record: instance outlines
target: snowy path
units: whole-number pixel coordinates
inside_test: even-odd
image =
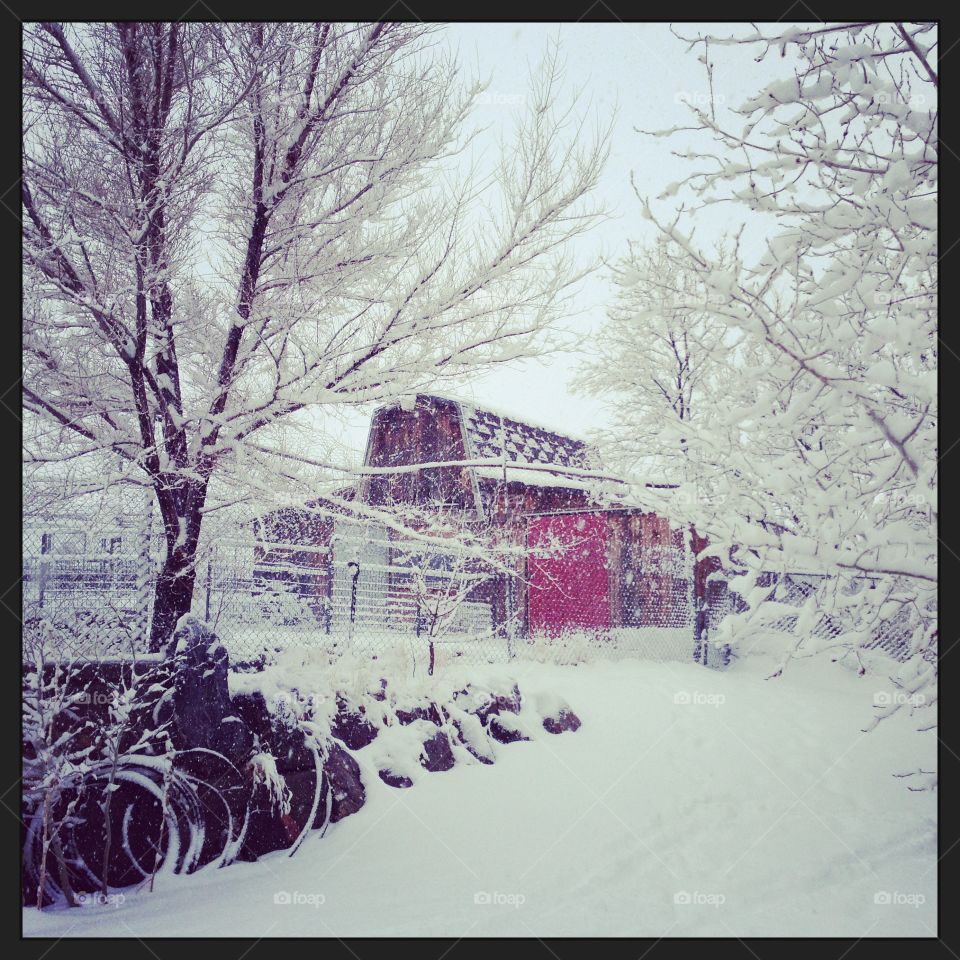
[[[407,791],[393,790],[365,772],[369,799],[362,811],[308,841],[294,859],[278,852],[260,861],[183,877],[163,876],[155,893],[129,893],[121,905],[23,914],[27,936],[134,935],[346,936],[351,935],[711,935],[932,936],[936,929],[936,797],[911,793],[889,773],[932,761],[933,736],[914,733],[907,717],[895,717],[870,734],[861,733],[880,683],[824,662],[795,664],[781,680],[765,681],[757,663],[720,674],[691,665],[627,662],[567,668],[526,664],[496,669],[516,677],[525,696],[550,690],[565,697],[584,722],[579,732],[500,747],[495,766],[463,766],[427,777]]]

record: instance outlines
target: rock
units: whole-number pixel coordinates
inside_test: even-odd
[[[289,810],[284,811],[271,799],[264,785],[258,785],[254,790],[250,810],[250,818],[243,846],[243,858],[254,860],[266,853],[277,850],[290,848],[300,835],[307,821],[316,799],[317,805],[312,825],[313,830],[323,826],[327,814],[326,803],[328,784],[325,777],[321,782],[320,796],[315,799],[316,775],[314,770],[300,770],[286,773],[284,777],[289,794]]]
[[[508,693],[496,693],[492,691],[484,693],[468,687],[465,698],[461,693],[456,696],[457,700],[473,701],[471,706],[466,707],[467,711],[476,715],[482,724],[486,724],[489,717],[503,713],[519,714],[521,707],[521,695],[518,687],[515,683]]]
[[[249,727],[234,714],[229,691],[228,676],[229,657],[226,650],[212,632],[195,617],[185,616],[180,620],[172,642],[175,667],[173,706],[175,744],[179,749],[203,748],[217,752],[237,762],[244,762],[253,745],[253,735]]]
[[[316,783],[315,767],[308,769],[291,770],[283,774],[290,795],[288,812],[283,812],[271,799],[265,788],[259,784],[254,790],[250,808],[250,819],[243,847],[243,859],[254,860],[266,853],[290,847],[301,833],[314,806]],[[330,822],[336,822],[358,811],[365,801],[365,792],[356,760],[340,745],[331,741],[328,747],[319,796],[312,824],[312,830],[324,826],[327,814],[327,798],[330,793]]]
[[[497,715],[492,715],[489,720],[487,728],[491,736],[497,741],[504,744],[530,739],[519,730],[513,723],[509,722]]]
[[[474,715],[465,713],[453,721],[461,743],[465,746],[469,753],[482,763],[492,765],[495,761],[492,745],[484,727]]]
[[[313,752],[306,744],[304,735],[288,713],[272,713],[261,692],[237,694],[233,699],[233,713],[243,721],[255,735],[261,749],[271,754],[276,760],[278,770],[282,773],[298,771],[312,771],[315,766]]]
[[[553,734],[559,734],[566,731],[574,732],[582,725],[580,720],[573,711],[565,708],[560,710],[557,716],[553,717],[546,717],[542,720],[544,729]]]
[[[256,736],[263,742],[269,739],[272,726],[272,717],[262,693],[257,691],[238,693],[232,697],[232,713],[242,719]]]
[[[378,729],[364,714],[362,706],[354,710],[342,697],[337,697],[338,710],[331,726],[331,734],[341,741],[351,750],[358,750],[370,744],[377,737]]]
[[[327,748],[327,756],[323,766],[326,781],[332,791],[332,799],[331,822],[336,822],[358,811],[365,802],[365,792],[358,763],[344,748],[337,743],[330,741]]]
[[[424,741],[420,762],[425,769],[431,772],[441,772],[451,769],[455,764],[455,759],[447,735],[440,730],[436,734]]]
[[[386,784],[398,788],[407,788],[413,786],[413,782],[410,778],[387,769],[382,769],[378,771],[379,778]]]
[[[249,811],[249,820],[241,855],[243,860],[255,860],[266,853],[289,848],[300,834],[313,803],[316,782],[314,772],[303,771],[290,773],[284,776],[290,795],[289,799],[290,807],[288,812],[283,812],[277,804],[273,803],[265,787],[258,783],[254,788]],[[325,807],[321,802],[317,811],[325,811]]]
[[[396,717],[401,725],[408,725],[417,720],[423,720],[440,726],[444,721],[439,707],[435,703],[429,702],[428,703],[416,705],[409,710],[398,708],[395,711]]]

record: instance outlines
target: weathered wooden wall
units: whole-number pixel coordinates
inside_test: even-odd
[[[395,467],[426,463],[455,462],[468,459],[462,437],[457,404],[438,398],[419,397],[413,409],[407,410],[398,405],[377,410],[372,418],[367,462],[368,467]],[[403,503],[427,507],[447,506],[468,510],[475,506],[470,472],[464,467],[440,467],[394,474],[374,475],[365,481],[365,501],[378,506]]]
[[[680,557],[683,552],[683,531],[679,528],[672,529],[668,520],[655,514],[629,510],[607,512],[610,535],[610,549],[608,555],[608,569],[613,623],[617,626],[672,626],[682,617],[683,609],[688,603],[689,584],[682,567],[674,566],[669,556],[675,552]]]

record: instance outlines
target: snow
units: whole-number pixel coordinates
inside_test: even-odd
[[[481,467],[475,468],[475,472],[478,477],[495,480],[503,481],[505,474],[507,483],[521,483],[545,488],[572,489],[591,489],[590,484],[576,477],[568,476],[561,472],[564,468],[560,466],[544,465],[544,470],[532,469],[518,469],[511,467]]]
[[[567,703],[583,721],[579,731],[553,736],[527,722],[533,741],[494,746],[495,765],[461,764],[445,773],[421,774],[412,788],[400,791],[381,783],[374,772],[378,741],[357,752],[369,800],[359,813],[308,837],[293,859],[280,851],[256,862],[159,879],[155,893],[124,891],[124,898],[71,910],[23,911],[26,936],[471,936],[498,935],[933,936],[936,931],[936,794],[912,793],[892,773],[932,761],[936,737],[919,734],[902,712],[863,734],[882,682],[819,658],[793,662],[780,679],[765,680],[772,662],[758,655],[719,673],[690,664],[626,661],[571,667],[525,663],[471,669],[473,681],[499,687],[514,679],[534,707]]]
[[[271,807],[279,811],[283,814],[289,814],[291,794],[282,775],[278,771],[275,758],[271,754],[261,752],[252,757],[249,763],[253,770],[254,781],[262,784],[265,788]],[[237,718],[225,718],[229,720]]]

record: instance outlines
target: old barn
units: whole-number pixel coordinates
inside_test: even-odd
[[[452,552],[415,543],[387,526],[318,518],[286,511],[264,518],[260,528],[263,566],[312,596],[311,608],[324,612],[327,630],[359,636],[371,631],[434,631],[440,612],[444,637],[487,635],[522,642],[576,634],[650,655],[692,656],[703,648],[710,622],[726,604],[725,585],[714,576],[719,562],[696,558],[706,543],[693,532],[629,503],[623,495],[624,485],[604,476],[595,453],[585,441],[496,412],[442,396],[418,395],[410,401],[378,408],[372,416],[362,474],[349,496],[371,508],[403,511],[412,525],[433,515],[459,518],[470,532],[513,547],[511,573],[477,575]]]

